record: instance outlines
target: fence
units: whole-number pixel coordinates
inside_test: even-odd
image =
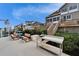
[[[10,34],[8,32],[4,31],[1,29],[0,32],[0,38],[2,37],[6,37]]]

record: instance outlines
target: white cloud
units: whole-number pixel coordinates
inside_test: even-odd
[[[49,4],[45,6],[37,6],[39,7],[31,6],[23,7],[18,9],[14,9],[12,15],[13,13],[13,17],[15,17],[17,19],[22,19],[22,17],[26,17],[29,16],[33,17],[37,17],[41,14],[49,14],[58,9],[62,4],[58,4],[52,3],[53,4]]]
[[[42,8],[41,9],[40,13],[41,12],[44,13],[42,12],[47,13],[53,12],[58,9],[59,9],[60,6],[64,4],[58,4],[52,3],[54,4],[49,4],[49,5]]]

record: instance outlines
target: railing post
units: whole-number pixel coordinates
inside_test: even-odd
[[[59,56],[63,55],[62,54],[62,44],[60,44],[60,52]]]

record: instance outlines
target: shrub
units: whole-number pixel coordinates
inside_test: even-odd
[[[28,33],[32,35],[35,34],[35,30],[26,30],[22,32],[24,33]]]
[[[79,34],[77,33],[70,33],[62,32],[58,32],[54,35],[61,36],[63,36],[65,40],[64,41],[63,52],[64,52],[70,55],[79,55]]]
[[[47,34],[47,31],[45,30],[26,30],[25,29],[24,34],[25,32],[31,34],[32,35],[36,34],[40,35],[43,34]]]

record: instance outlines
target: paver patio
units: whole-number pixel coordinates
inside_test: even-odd
[[[31,41],[26,43],[23,41],[22,40],[18,40],[14,41],[9,38],[11,37],[4,37],[6,38],[1,38],[0,41],[0,56],[55,56],[55,55],[41,48],[37,48],[35,42]],[[69,56],[66,54],[62,53],[63,56]]]

